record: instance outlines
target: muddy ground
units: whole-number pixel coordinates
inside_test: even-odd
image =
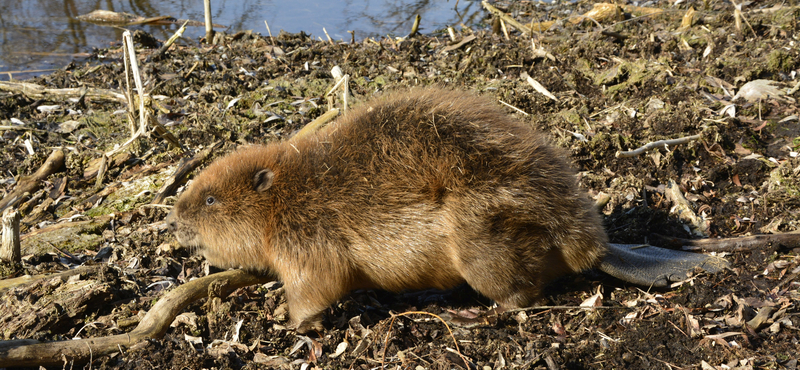
[[[798,104],[800,8],[769,0],[744,5],[740,14],[730,2],[682,2],[657,15],[643,15],[628,7],[602,23],[572,21],[592,4],[547,5],[526,3],[496,4],[522,22],[567,19],[529,37],[511,29],[510,38],[491,32],[492,18],[472,29],[456,27],[454,41],[444,32],[401,40],[389,38],[329,43],[303,34],[282,34],[272,39],[249,31],[226,35],[216,47],[185,40],[159,60],[145,60],[161,42],[137,32],[141,68],[157,119],[193,154],[221,141],[211,160],[245,143],[260,143],[283,139],[326,111],[325,93],[335,84],[330,70],[337,65],[350,76],[353,105],[385,90],[432,84],[474,91],[513,106],[507,112],[550,135],[555,143],[570,150],[583,187],[595,197],[611,196],[602,211],[610,240],[621,243],[646,243],[675,248],[672,238],[699,239],[702,233],[679,218],[665,194],[666,185],[675,180],[707,228],[703,237],[716,238],[796,232],[800,226],[800,129]],[[799,246],[771,243],[752,250],[721,252],[733,268],[713,275],[701,274],[678,286],[662,289],[634,286],[593,271],[557,280],[546,289],[547,307],[504,313],[477,324],[448,328],[437,318],[421,314],[392,317],[411,310],[464,319],[492,304],[467,288],[398,294],[359,290],[325,311],[325,333],[303,337],[287,329],[280,283],[240,289],[231,295],[192,303],[162,339],[150,340],[82,365],[66,362],[65,368],[122,369],[155,368],[392,368],[469,368],[614,369],[796,369],[800,351]],[[56,272],[80,265],[103,265],[101,269],[68,279],[45,280],[1,292],[0,339],[64,340],[127,333],[165,292],[211,270],[201,258],[178,246],[162,221],[170,208],[149,204],[186,154],[153,133],[111,159],[99,187],[96,183],[98,157],[131,137],[124,103],[97,98],[61,99],[0,90],[0,191],[6,194],[43,163],[54,147],[66,148],[66,166],[17,207],[22,215],[23,266],[2,265],[4,278]],[[124,91],[121,47],[98,50],[91,61],[69,65],[54,74],[27,81],[50,88],[92,87]],[[653,141],[697,135],[701,138],[632,157],[616,155]],[[752,80],[772,80],[778,91],[748,100],[734,94]],[[556,97],[543,96],[520,75],[525,71]],[[601,307],[591,310],[573,308],[599,292]],[[690,6],[697,11],[691,22],[683,21]],[[53,225],[71,224],[61,235]]]

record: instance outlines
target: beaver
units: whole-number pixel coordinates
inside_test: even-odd
[[[596,266],[606,251],[606,234],[591,199],[578,186],[566,152],[554,146],[538,131],[506,114],[491,100],[458,90],[427,87],[389,93],[368,102],[315,133],[287,141],[241,148],[209,165],[191,183],[165,219],[180,244],[195,247],[214,266],[275,274],[284,283],[291,324],[300,331],[321,330],[321,312],[353,289],[376,288],[392,291],[431,288],[446,289],[465,282],[506,309],[529,306],[540,298],[543,286],[554,278]]]

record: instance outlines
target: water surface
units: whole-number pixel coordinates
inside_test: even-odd
[[[170,16],[180,19],[204,20],[202,0],[103,0],[28,0],[22,1],[0,0],[0,80],[8,80],[10,74],[15,79],[23,79],[64,67],[72,61],[83,61],[94,48],[104,48],[120,40],[123,30],[76,20],[77,16],[99,9],[128,13],[144,17]],[[294,33],[302,30],[316,38],[325,38],[322,28],[326,29],[331,37],[337,40],[349,40],[351,36],[347,31],[354,31],[357,38],[408,34],[417,13],[422,16],[422,32],[427,33],[452,25],[466,24],[471,26],[481,21],[484,14],[478,0],[436,0],[328,0],[324,1],[304,0],[281,1],[277,0],[212,0],[213,23],[227,26],[230,33],[242,30],[252,30],[267,35],[266,20],[274,36],[282,29]],[[179,26],[133,26],[129,29],[142,29],[162,40],[169,38]],[[196,40],[205,33],[204,27],[190,27],[184,35],[187,39]]]

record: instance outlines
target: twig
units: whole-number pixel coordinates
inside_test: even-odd
[[[220,282],[221,296],[226,296],[242,287],[269,282],[272,278],[250,274],[240,270],[230,270],[193,280],[165,294],[148,312],[135,329],[128,333],[97,338],[40,343],[32,340],[17,340],[0,342],[0,367],[60,366],[66,361],[81,363],[90,361],[93,356],[100,356],[118,352],[120,348],[131,346],[145,339],[155,339],[163,337],[175,317],[189,304],[207,296],[210,285]]]
[[[268,24],[266,20],[264,22],[267,29],[268,33],[270,37],[270,41],[273,47],[275,46],[274,38],[273,37],[271,33],[271,31]]]
[[[503,19],[504,18],[500,18],[500,23],[501,29],[504,35],[505,39],[505,40],[509,41],[510,39],[510,37],[506,23]]]
[[[4,130],[13,131],[17,130],[22,131],[30,131],[44,133],[51,133],[51,131],[44,130],[23,126],[0,126],[0,131],[6,131]]]
[[[126,142],[112,150],[104,154],[109,157],[124,149],[146,132],[146,113],[144,104],[145,100],[145,96],[139,70],[135,52],[130,32],[126,30],[123,34],[123,49],[126,56],[124,59],[126,62],[126,76],[129,67],[139,96],[139,127]],[[128,98],[129,118],[132,118],[133,114],[132,110],[135,103],[132,98],[132,94],[128,93]]]
[[[112,90],[93,88],[65,88],[61,89],[47,88],[32,83],[18,82],[0,81],[0,90],[20,93],[32,99],[66,100],[72,98],[78,98],[85,94],[86,97],[95,100],[102,101],[125,102],[126,100],[123,94]]]
[[[181,144],[177,137],[175,136],[165,127],[152,115],[148,115],[148,120],[149,124],[153,127],[153,132],[160,138],[165,140],[169,143],[176,148],[181,149],[184,154],[188,154],[189,150]],[[153,102],[157,105],[159,104]]]
[[[337,82],[335,84],[326,94],[326,97],[333,97],[334,91],[343,85],[343,111],[346,115],[348,107],[349,85],[349,75],[342,72],[340,67],[338,65],[333,67],[331,71],[333,75]],[[333,101],[329,99],[329,105]],[[328,110],[333,109],[331,105]]]
[[[212,44],[214,35],[212,19],[211,11],[210,0],[204,0],[205,25],[206,34],[205,36],[206,40],[206,44]]]
[[[757,35],[747,19],[743,16],[742,9],[743,3],[738,4],[732,0],[731,2],[734,6],[734,14],[736,27],[738,31],[742,31],[741,23],[742,19],[747,25],[750,29],[754,36],[757,37]]]
[[[498,100],[500,103],[513,109],[527,116],[529,115],[528,113],[520,109],[505,102],[501,100]]]
[[[181,26],[152,56],[147,59],[156,61],[160,59],[163,55],[171,46],[176,40],[182,36],[186,29],[186,26],[189,21],[187,19]]]
[[[335,45],[334,41],[333,40],[330,36],[325,28],[326,27],[323,27],[323,31],[325,34],[327,38],[331,45]]]
[[[61,149],[55,149],[50,155],[42,166],[31,176],[21,178],[16,188],[10,193],[5,196],[0,202],[0,213],[9,207],[14,207],[20,203],[25,193],[32,194],[40,188],[41,182],[52,174],[60,171],[64,166],[65,155]]]
[[[486,1],[482,1],[482,6],[492,13],[500,17],[504,21],[509,24],[513,27],[527,35],[531,35],[531,29],[527,26],[517,21],[513,18],[500,10],[491,5]]]
[[[67,251],[60,248],[59,248],[52,243],[48,241],[45,240],[44,242],[57,251],[63,255],[68,258],[74,263],[80,263],[80,259],[75,256]]]
[[[643,146],[631,151],[620,152],[619,150],[616,154],[616,157],[630,157],[637,156],[651,149],[659,147],[666,147],[670,145],[674,145],[687,143],[698,139],[702,136],[699,134],[675,139],[663,140],[648,143]]]
[[[448,52],[460,48],[466,44],[470,42],[471,42],[477,38],[475,35],[471,35],[464,37],[461,41],[455,44],[447,46],[440,50],[440,52]]]
[[[23,70],[7,71],[3,71],[3,73],[5,73],[9,75],[18,74],[42,73],[47,72],[51,72],[59,70],[61,68],[51,68],[47,69],[35,69]]]
[[[150,98],[145,94],[138,66],[138,63],[130,32],[126,30],[123,34],[123,49],[126,56],[125,58],[126,82],[132,77],[138,94],[139,122],[138,129],[133,125],[135,113],[133,110],[136,103],[130,90],[130,84],[127,83],[126,99],[128,104],[128,115],[131,126],[132,135],[126,142],[110,151],[104,154],[109,158],[121,151],[147,132],[148,121],[160,136],[181,149],[186,152],[174,136],[154,119],[145,108],[145,101]],[[98,176],[103,175],[98,172]]]

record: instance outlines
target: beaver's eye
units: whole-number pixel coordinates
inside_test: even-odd
[[[209,206],[214,204],[216,200],[215,199],[213,196],[210,196],[206,198],[206,204],[209,205]]]

